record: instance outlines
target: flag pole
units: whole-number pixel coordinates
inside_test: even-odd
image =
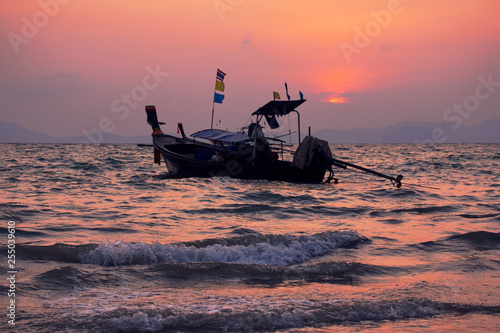
[[[211,125],[211,129],[213,129],[213,124],[214,112],[214,108],[215,100],[213,103],[212,110]]]

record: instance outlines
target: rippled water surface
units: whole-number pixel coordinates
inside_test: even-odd
[[[16,331],[35,332],[178,332],[256,331],[287,332],[457,332],[500,331],[500,145],[331,145],[336,157],[393,175],[404,174],[403,188],[394,188],[390,183],[359,172],[336,170],[337,184],[298,184],[264,181],[246,181],[227,178],[173,178],[166,171],[165,166],[154,166],[152,148],[124,145],[1,144],[0,176],[0,251],[4,257],[0,287],[2,308],[8,304],[7,259],[8,220],[16,224]],[[0,330],[11,330],[5,309]]]

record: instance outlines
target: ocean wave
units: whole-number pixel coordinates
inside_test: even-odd
[[[98,245],[94,244],[72,245],[57,243],[57,244],[45,246],[39,245],[20,245],[16,246],[16,250],[23,259],[30,260],[47,260],[74,263],[80,263],[80,256],[82,253],[86,253],[96,248]],[[1,247],[0,250],[4,250]]]
[[[159,275],[163,279],[187,281],[191,284],[221,281],[227,281],[240,282],[251,285],[277,285],[286,282],[297,281],[355,285],[360,283],[360,277],[367,276],[395,275],[406,272],[404,268],[371,265],[354,262],[332,262],[286,266],[281,266],[262,264],[241,264],[216,262],[196,263],[190,262],[188,263],[160,263],[150,266],[147,270],[149,276],[154,279]]]
[[[31,237],[39,237],[44,236],[47,234],[41,231],[34,231],[19,229],[17,229],[16,232],[17,235],[20,236],[28,238]],[[7,228],[0,227],[0,234],[5,234],[7,235],[9,233]]]
[[[347,247],[368,241],[368,239],[354,231],[339,231],[297,236],[292,235],[254,234],[228,238],[215,239],[179,244],[165,244],[156,243],[148,244],[140,242],[133,243],[120,241],[102,244],[89,252],[80,256],[82,263],[112,266],[138,264],[148,264],[160,262],[217,262],[251,264],[258,264],[279,265],[283,266],[302,263],[312,258],[329,254],[339,247]]]
[[[391,213],[404,213],[425,214],[442,213],[453,212],[458,211],[459,207],[455,205],[444,205],[438,206],[430,205],[428,206],[420,206],[408,208],[400,208],[392,210]]]
[[[335,300],[320,302],[312,302],[308,300],[292,300],[287,304],[275,304],[259,303],[249,299],[240,299],[238,305],[226,306],[207,306],[205,310],[197,309],[181,309],[174,307],[168,307],[156,310],[129,310],[111,311],[100,315],[95,321],[102,331],[111,332],[161,332],[173,330],[190,331],[229,331],[233,332],[274,330],[307,327],[318,327],[348,323],[356,323],[368,321],[377,322],[389,320],[401,320],[413,318],[426,318],[438,315],[462,315],[472,313],[492,314],[496,316],[500,311],[500,306],[487,306],[437,302],[419,298],[408,298],[396,300],[369,301],[363,300],[347,301]]]
[[[492,213],[494,214],[459,214],[459,216],[470,219],[474,219],[491,218],[496,218],[500,217],[500,214]]]
[[[479,250],[483,250],[500,249],[500,233],[497,233],[485,231],[477,231],[473,232],[469,232],[461,234],[452,235],[440,240],[426,242],[415,245],[417,247],[426,251],[436,251],[440,250],[457,251],[469,251],[470,249]]]
[[[81,288],[97,285],[97,282],[93,281],[91,277],[93,274],[72,266],[63,266],[65,267],[56,268],[40,274],[34,277],[36,283],[33,285],[38,285],[45,290],[55,290]]]
[[[261,190],[259,191],[251,191],[242,193],[242,200],[247,201],[261,202],[264,201],[279,205],[285,203],[291,203],[289,202],[305,204],[315,203],[321,201],[311,195],[307,194],[300,194],[296,195],[289,193],[283,195],[274,191],[268,190]]]
[[[464,243],[470,246],[475,249],[483,250],[490,249],[500,249],[500,233],[497,233],[485,231],[477,231],[475,232],[470,232],[463,234],[459,234],[447,237],[446,240],[454,242]]]
[[[354,262],[327,262],[289,266],[281,266],[261,264],[244,264],[213,262],[204,262],[158,263],[145,266],[125,267],[127,274],[121,269],[112,269],[105,267],[98,269],[93,266],[89,266],[73,264],[54,268],[34,276],[26,288],[36,290],[49,290],[86,291],[93,290],[105,283],[107,287],[120,285],[125,277],[129,281],[135,281],[143,285],[154,285],[161,281],[168,281],[168,285],[180,287],[189,286],[230,284],[235,285],[277,287],[275,286],[297,283],[321,283],[341,285],[361,285],[363,277],[392,276],[408,273],[407,269],[396,267],[371,265]]]

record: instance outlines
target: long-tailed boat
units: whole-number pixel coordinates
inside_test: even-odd
[[[296,108],[306,101],[302,100],[272,100],[251,114],[255,117],[255,121],[248,127],[248,132],[233,132],[216,129],[203,130],[192,134],[190,138],[185,135],[183,128],[179,126],[181,137],[164,134],[160,127],[155,105],[146,105],[147,120],[153,129],[152,140],[155,151],[155,159],[158,163],[162,155],[169,172],[180,176],[191,177],[203,177],[226,176],[242,179],[265,179],[269,180],[308,183],[316,183],[336,181],[332,167],[345,168],[349,167],[361,170],[390,180],[395,186],[400,187],[402,176],[393,177],[343,161],[333,158],[327,142],[309,135],[301,141],[300,132],[300,115]],[[297,113],[299,146],[293,153],[293,161],[288,160],[284,157],[287,150],[282,140],[264,136],[262,125],[265,119],[269,125],[276,121],[276,117],[286,116],[292,112]]]

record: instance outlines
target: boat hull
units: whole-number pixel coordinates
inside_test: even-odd
[[[233,159],[223,162],[196,159],[192,153],[195,147],[200,147],[205,148],[209,146],[195,145],[191,140],[182,142],[180,139],[166,135],[160,136],[153,136],[153,144],[162,155],[169,172],[188,177],[212,177],[223,176],[241,179],[261,179],[307,183],[319,183],[323,181],[327,169],[323,166],[310,167],[302,169],[293,166],[288,162],[280,161],[273,164],[257,164],[253,165],[244,161]]]

